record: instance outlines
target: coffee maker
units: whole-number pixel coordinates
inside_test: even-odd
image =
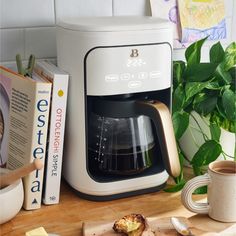
[[[169,176],[178,176],[180,172],[180,167],[171,118],[169,110],[171,105],[172,51],[172,30],[170,25],[166,20],[150,17],[139,17],[124,16],[120,17],[90,17],[66,19],[57,25],[57,46],[58,66],[67,71],[70,75],[65,143],[63,166],[63,175],[66,180],[78,194],[84,198],[92,200],[109,200],[144,193],[157,191],[163,188]]]

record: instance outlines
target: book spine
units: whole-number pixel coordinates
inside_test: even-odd
[[[49,116],[50,107],[51,91],[51,84],[46,84],[38,83],[36,92],[37,96],[35,98],[36,102],[35,103],[34,132],[32,135],[32,149],[31,153],[33,157],[32,162],[36,158],[40,158],[44,164],[45,162],[46,149],[47,139],[48,128]],[[44,168],[43,169],[32,172],[28,177],[29,188],[24,191],[28,191],[28,199],[26,199],[23,205],[25,209],[33,209],[40,208],[42,199],[43,184]]]
[[[50,114],[50,126],[49,131],[47,152],[45,170],[44,180],[43,199],[43,203],[47,205],[54,204],[59,204],[60,192],[61,175],[63,154],[64,134],[65,125],[66,109],[67,99],[68,79],[68,75],[55,75],[52,82],[53,86],[52,93],[51,109]]]
[[[30,87],[25,84],[20,79],[16,79],[12,85],[10,112],[9,137],[9,155],[8,166],[13,169],[28,163],[33,162],[35,158],[41,159],[43,163],[45,159],[47,135],[49,113],[50,107],[51,83],[38,83],[30,81],[28,84]],[[34,171],[25,177],[23,178],[24,188],[24,201],[23,205],[24,209],[29,210],[37,209],[41,207],[44,167],[43,169]]]

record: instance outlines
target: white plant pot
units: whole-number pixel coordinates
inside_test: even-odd
[[[211,136],[210,131],[209,124],[209,120],[206,118],[201,116],[196,112],[193,111],[189,119],[189,126],[179,141],[180,146],[183,152],[190,161],[198,150],[199,148],[205,141],[203,137],[203,133],[210,139]],[[227,154],[226,159],[231,160],[233,159],[234,155],[234,151],[236,140],[236,134],[225,130],[221,128],[220,144],[221,144],[223,151]],[[225,159],[225,158],[222,154],[217,158],[220,159]],[[187,160],[184,164],[188,166]]]

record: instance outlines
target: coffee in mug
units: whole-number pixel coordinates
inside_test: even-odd
[[[213,219],[223,222],[236,222],[236,161],[222,160],[210,163],[208,167],[208,173],[204,175],[196,177],[187,182],[182,192],[181,196],[183,205],[189,210],[196,213],[203,214],[207,214]],[[207,196],[208,202],[206,203],[197,203],[192,200],[192,194],[196,189],[206,185],[208,186]]]
[[[232,173],[236,173],[236,169],[230,168],[223,168],[219,167],[214,169],[216,172],[223,173],[230,173],[228,174]]]

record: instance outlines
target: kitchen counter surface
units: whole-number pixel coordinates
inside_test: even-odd
[[[189,218],[194,225],[202,229],[208,230],[212,230],[219,232],[233,224],[222,223],[211,220],[208,216],[200,216],[190,212],[183,207],[180,200],[180,193],[167,193],[163,191],[111,201],[103,202],[97,202],[89,201],[79,198],[71,189],[67,184],[62,181],[61,195],[60,204],[48,206],[43,205],[40,209],[32,211],[21,210],[19,214],[12,220],[0,226],[0,236],[24,236],[25,232],[41,226],[45,228],[48,233],[54,233],[63,236],[77,236],[82,235],[82,224],[84,221],[99,220],[110,220],[112,221],[120,218],[127,214],[134,213],[140,213],[146,216],[156,216],[159,218],[173,216],[183,216]],[[205,196],[197,197],[203,199]]]

